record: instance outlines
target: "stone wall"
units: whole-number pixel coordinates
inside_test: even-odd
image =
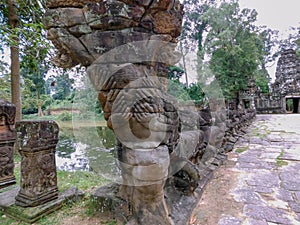
[[[259,94],[255,99],[255,106],[257,113],[262,114],[285,113],[285,105],[284,100],[280,94],[272,93],[271,95],[269,94]]]

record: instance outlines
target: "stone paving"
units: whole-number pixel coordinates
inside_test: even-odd
[[[190,224],[205,225],[272,225],[276,224],[293,225],[300,225],[300,114],[288,114],[286,115],[258,115],[254,122],[248,129],[248,133],[241,139],[237,143],[233,152],[228,154],[228,161],[222,166],[218,170],[212,182],[211,186],[207,186],[197,209]],[[209,187],[213,193],[209,193]]]

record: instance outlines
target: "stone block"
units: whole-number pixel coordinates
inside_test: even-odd
[[[58,131],[59,133],[58,125],[53,121],[24,121],[16,123],[17,135],[17,146],[21,156],[21,173],[20,190],[16,198],[16,205],[24,207],[31,207],[41,205],[58,198],[58,194],[57,179],[55,159],[55,150],[58,139]]]
[[[50,9],[46,11],[44,18],[44,24],[46,29],[49,29],[55,27],[71,27],[76,25],[85,24],[85,18],[83,12],[83,10],[78,8],[60,8],[58,9]]]
[[[51,213],[61,208],[64,203],[71,203],[79,200],[83,196],[83,192],[74,187],[69,188],[59,193],[58,198],[44,204],[33,207],[24,208],[15,204],[15,198],[19,191],[19,187],[0,193],[0,208],[3,212],[6,215],[17,220],[20,220],[31,224],[38,220],[42,217]]]

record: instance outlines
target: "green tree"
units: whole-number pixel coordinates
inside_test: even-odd
[[[53,82],[55,94],[51,97],[56,100],[64,100],[68,98],[71,94],[73,89],[74,79],[71,79],[69,75],[69,73],[65,68],[62,73],[62,75],[57,76],[55,80]]]
[[[10,78],[9,73],[7,69],[8,68],[8,64],[0,60],[0,94],[0,98],[9,101],[11,98],[11,94],[10,89],[11,91]]]
[[[0,12],[0,34],[1,46],[5,45],[11,48],[11,84],[12,101],[17,107],[17,120],[20,119],[21,108],[20,91],[21,93],[20,85],[21,81],[20,72],[24,76],[22,80],[25,85],[29,83],[34,85],[35,91],[38,107],[41,114],[41,94],[44,83],[43,79],[45,74],[49,68],[49,61],[47,53],[50,46],[45,36],[46,34],[43,28],[42,18],[44,13],[45,4],[45,0],[27,0],[23,1],[19,0],[6,0],[1,3]],[[29,78],[33,82],[27,82]]]
[[[190,100],[194,100],[195,102],[199,102],[203,100],[205,95],[199,83],[192,83],[188,85],[184,85],[180,80],[183,75],[185,72],[182,67],[174,66],[170,66],[169,68],[168,75],[168,79],[170,80],[168,89],[168,93],[180,100],[185,101]]]
[[[185,7],[185,19],[183,25],[182,35],[181,35],[183,46],[189,51],[193,49],[197,49],[197,53],[199,57],[199,60],[202,60],[204,56],[204,45],[205,35],[209,25],[209,22],[205,16],[210,8],[216,5],[216,0],[202,0],[200,4],[198,0],[184,0],[183,3]]]
[[[220,7],[211,8],[206,15],[210,27],[205,44],[206,51],[210,56],[209,66],[214,73],[221,86],[224,95],[226,99],[238,99],[239,90],[243,90],[247,88],[249,81],[258,77],[261,75],[266,76],[266,71],[264,67],[266,58],[265,56],[269,54],[269,52],[265,47],[266,36],[262,34],[258,27],[254,25],[258,13],[254,10],[246,9],[240,9],[238,3],[233,1],[228,3],[221,3]]]
[[[19,50],[19,37],[16,33],[15,31],[17,30],[19,25],[19,21],[17,7],[17,2],[14,0],[7,0],[7,6],[8,10],[4,15],[6,14],[8,18],[8,28],[11,31],[9,35],[10,40],[9,47],[10,45],[11,57],[11,100],[14,105],[15,103],[16,109],[16,121],[20,121],[21,119],[21,104],[22,106],[21,100],[20,79],[20,71]]]

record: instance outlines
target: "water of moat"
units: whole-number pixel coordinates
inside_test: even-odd
[[[111,174],[115,167],[114,148],[115,144],[115,140],[114,135],[112,131],[106,127],[96,126],[90,126],[86,127],[68,128],[60,127],[60,138],[56,150],[56,161],[57,169],[62,170],[71,171],[75,171],[79,170],[84,171],[96,171],[96,172]]]

